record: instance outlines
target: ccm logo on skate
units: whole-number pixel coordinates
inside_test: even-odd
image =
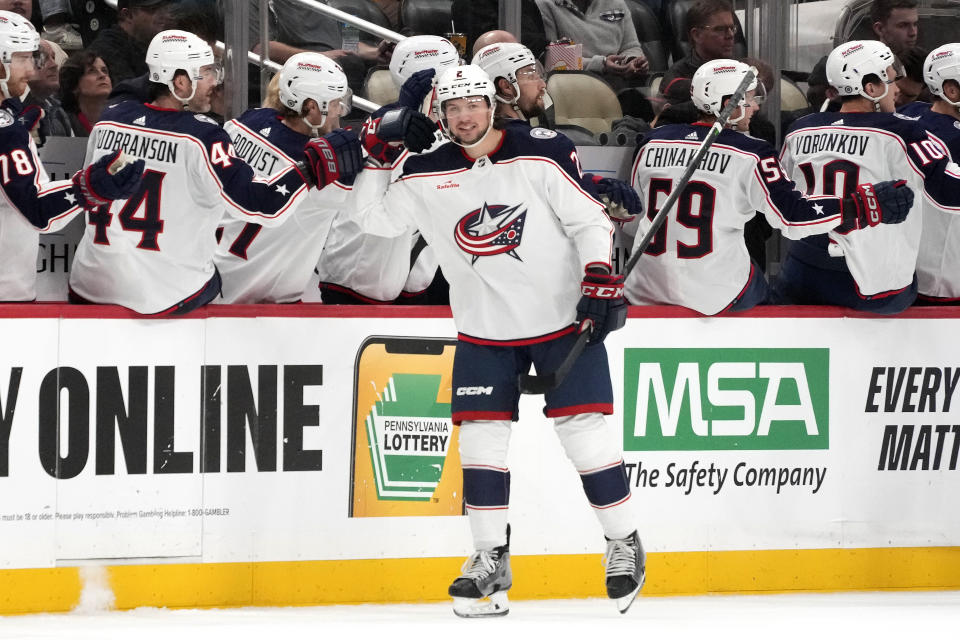
[[[593,298],[610,299],[618,298],[623,296],[623,291],[622,287],[611,287],[599,285],[581,284],[581,291],[582,295],[588,296]]]
[[[488,395],[492,395],[493,391],[493,386],[483,387],[485,386],[474,386],[472,387],[458,387],[456,390],[456,396],[467,396]]]

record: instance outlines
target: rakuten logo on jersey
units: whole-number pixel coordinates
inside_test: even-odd
[[[626,349],[624,353],[624,449],[630,451],[656,450],[667,451],[730,450],[812,450],[829,448],[829,351],[825,349]]]
[[[456,392],[456,396],[473,396],[484,395],[491,396],[494,388],[493,386],[470,386],[468,387],[457,387]]]

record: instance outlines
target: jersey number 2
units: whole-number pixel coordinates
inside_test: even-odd
[[[139,232],[142,234],[137,248],[147,250],[159,251],[158,236],[162,233],[164,224],[160,217],[160,204],[162,183],[166,174],[152,170],[146,170],[143,175],[140,188],[128,198],[118,215],[123,230]],[[107,229],[111,224],[113,216],[110,212],[110,206],[106,205],[88,213],[88,223],[95,226],[94,244],[109,244]]]
[[[706,183],[698,181],[690,181],[680,195],[676,204],[676,221],[685,227],[697,230],[697,242],[691,246],[677,240],[677,257],[685,259],[701,258],[712,252],[712,226],[716,197],[716,190]],[[668,195],[672,192],[673,179],[655,178],[650,181],[648,190],[649,198],[647,209],[647,218],[653,220],[659,210],[657,206],[658,194]],[[662,255],[666,251],[669,220],[669,215],[653,238],[644,253],[654,256]],[[694,210],[694,196],[697,196],[697,206]]]

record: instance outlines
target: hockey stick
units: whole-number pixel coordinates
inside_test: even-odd
[[[736,109],[756,77],[756,70],[752,66],[745,75],[686,167],[682,176],[664,204],[652,221],[650,227],[635,248],[633,254],[625,266],[623,275],[625,279],[636,265],[686,186],[701,161],[710,147],[722,131],[731,113]],[[522,394],[542,394],[555,388],[560,385],[587,344],[591,332],[583,330],[567,355],[555,371],[537,376],[525,373],[518,376],[518,385]]]

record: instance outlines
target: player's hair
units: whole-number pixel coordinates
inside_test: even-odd
[[[917,0],[874,0],[870,10],[870,17],[871,23],[884,22],[889,18],[894,9],[898,9],[902,8],[909,9],[915,9],[918,5]]]
[[[91,50],[81,50],[69,56],[60,69],[59,75],[60,83],[61,105],[66,112],[75,114],[80,112],[77,93],[81,78],[92,65],[100,58],[107,65],[107,61]]]
[[[930,52],[922,47],[915,46],[902,51],[897,57],[903,69],[903,74],[910,79],[921,84],[925,82],[924,75],[924,64],[926,59]]]
[[[723,12],[733,14],[733,8],[730,2],[726,0],[698,0],[687,12],[687,27],[688,31],[694,28],[701,28],[709,26],[709,21],[715,14]]]

